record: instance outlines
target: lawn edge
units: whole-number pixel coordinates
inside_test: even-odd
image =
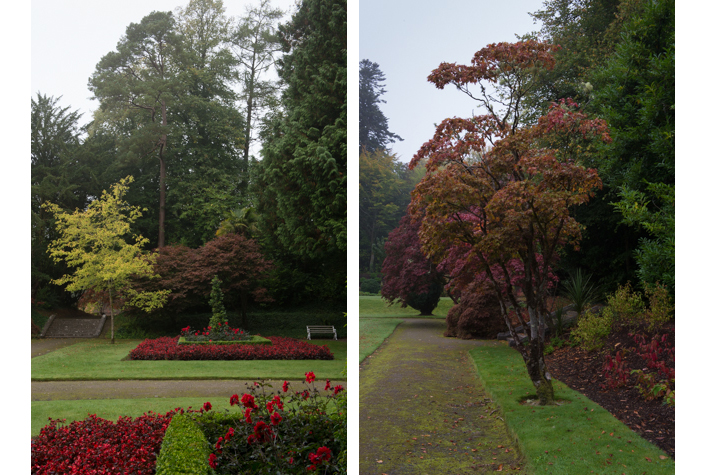
[[[508,432],[518,448],[525,463],[526,470],[531,474],[537,474],[542,472],[536,469],[536,464],[531,459],[531,454],[525,452],[526,445],[520,438],[516,430],[516,426],[506,416],[506,409],[511,401],[503,401],[498,395],[500,391],[496,391],[495,384],[485,379],[481,373],[479,365],[472,354],[481,348],[473,348],[467,352],[486,393],[501,409],[501,416]],[[627,431],[635,438],[640,445],[650,447],[652,451],[657,451],[666,455],[668,459],[660,463],[656,461],[654,466],[650,468],[668,469],[661,472],[670,474],[675,473],[675,461],[668,456],[663,450],[647,441],[641,437],[616,418],[604,408],[577,391],[570,388],[560,381],[554,379],[554,383],[557,388],[556,393],[569,391],[578,395],[586,405],[592,407],[600,414],[604,413],[613,419],[615,426],[609,429],[610,432]],[[557,437],[555,441],[550,441],[550,446],[563,438]],[[660,472],[650,471],[642,473],[656,474]],[[534,394],[531,386],[529,393]],[[517,399],[518,395],[514,395],[512,399]],[[559,391],[560,387],[564,391]]]

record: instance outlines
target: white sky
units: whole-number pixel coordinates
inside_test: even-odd
[[[123,0],[114,2],[90,0],[33,0],[31,10],[31,95],[35,98],[38,91],[45,95],[57,97],[62,96],[59,105],[84,113],[79,123],[82,125],[90,121],[92,112],[98,108],[98,102],[89,99],[92,95],[87,86],[88,80],[100,59],[109,52],[114,51],[119,40],[130,23],[138,23],[152,11],[174,11],[176,7],[185,7],[189,0]],[[259,0],[223,0],[227,16],[237,19],[243,15],[247,5],[257,5]],[[288,12],[281,21],[289,20],[296,0],[271,0],[271,5]]]
[[[389,120],[389,130],[405,140],[389,145],[401,161],[408,162],[424,143],[433,137],[435,125],[452,116],[471,117],[475,102],[451,86],[439,91],[426,77],[443,62],[467,64],[478,50],[492,43],[516,41],[516,36],[540,29],[540,24],[535,24],[529,14],[542,8],[542,0],[437,0],[360,0],[360,40],[359,59],[367,59],[379,65],[386,78],[385,85],[386,92],[381,98],[387,101],[379,107]]]

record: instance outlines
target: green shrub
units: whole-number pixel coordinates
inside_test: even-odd
[[[608,297],[608,307],[613,314],[614,321],[623,324],[637,324],[642,322],[644,315],[645,306],[641,294],[632,290],[630,282],[625,285],[620,286],[614,294]]]
[[[214,471],[209,467],[208,460],[211,451],[211,447],[204,435],[193,420],[185,415],[174,415],[166,431],[156,465],[156,475],[213,475]]]
[[[360,282],[360,290],[369,294],[373,294],[375,295],[379,293],[381,289],[381,281],[377,278],[372,278],[366,279],[362,278]]]
[[[213,312],[209,324],[213,328],[217,328],[219,324],[227,323],[227,314],[223,302],[224,297],[221,288],[222,281],[215,275],[212,280],[212,288],[209,302]]]
[[[586,351],[598,350],[603,346],[606,339],[610,333],[614,323],[614,315],[611,307],[606,307],[599,313],[586,312],[579,317],[576,328],[572,329],[572,336],[582,347]]]
[[[645,313],[645,320],[649,325],[649,331],[654,332],[664,324],[673,318],[674,308],[671,297],[666,287],[658,283],[653,287],[647,284],[644,287],[644,292],[649,302],[649,306]]]

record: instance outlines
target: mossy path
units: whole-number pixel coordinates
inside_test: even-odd
[[[405,320],[375,354],[361,365],[360,374],[359,459],[359,474],[364,475],[496,473],[525,473],[517,447],[507,432],[496,405],[488,399],[466,351],[475,345],[487,345],[495,342],[457,340],[443,337],[445,321],[413,318]]]

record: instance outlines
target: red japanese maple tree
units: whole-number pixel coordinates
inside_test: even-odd
[[[427,174],[413,192],[411,211],[417,216],[423,213],[419,236],[422,249],[427,256],[440,263],[455,246],[469,246],[468,275],[484,273],[495,291],[501,314],[521,353],[541,404],[551,403],[554,399],[551,377],[546,368],[543,351],[545,306],[550,275],[559,249],[566,244],[577,244],[581,236],[581,226],[570,216],[569,207],[587,202],[601,183],[595,171],[578,164],[581,154],[594,153],[595,142],[610,140],[604,120],[590,119],[569,99],[552,104],[547,113],[531,126],[523,123],[522,99],[533,88],[536,71],[554,66],[552,45],[531,40],[522,42],[492,44],[476,53],[470,66],[442,63],[427,79],[441,89],[451,84],[481,105],[486,114],[467,118],[449,118],[438,125],[433,138],[422,146],[410,163],[410,169],[426,159]],[[530,345],[522,346],[510,316],[527,323],[525,329]],[[511,262],[520,263],[518,280],[511,270]]]
[[[382,270],[383,277],[382,282],[381,295],[391,304],[398,301],[403,307],[409,306],[420,311],[420,315],[431,315],[439,300],[445,284],[445,275],[438,271],[436,265],[422,253],[418,235],[421,219],[412,219],[409,215],[405,215],[400,221],[399,226],[390,232],[385,247],[386,256],[383,263]]]

